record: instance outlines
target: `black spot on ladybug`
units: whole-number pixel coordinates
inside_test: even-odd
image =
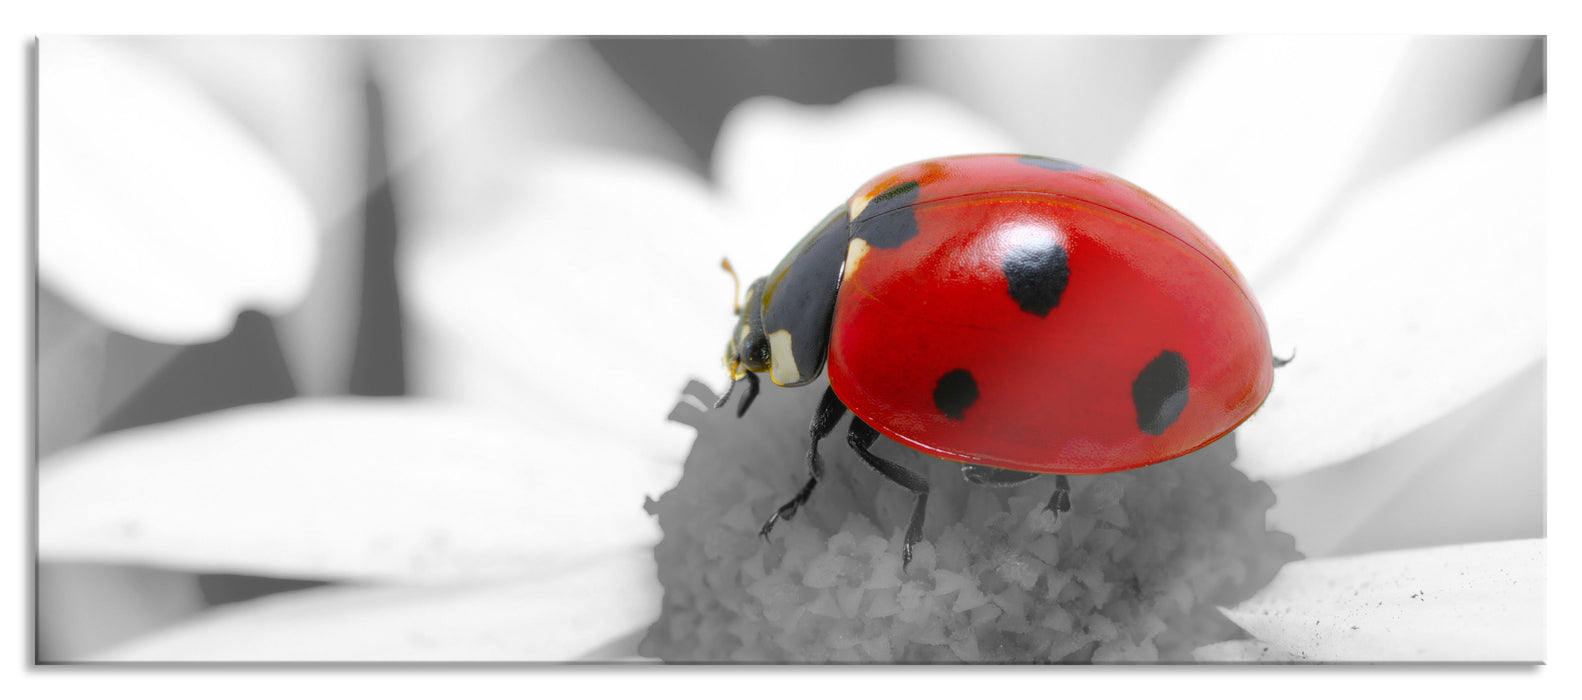
[[[938,381],[933,393],[933,398],[937,408],[948,417],[955,420],[963,420],[965,411],[979,399],[978,387],[970,372],[964,369],[954,369],[942,376]]]
[[[887,249],[897,248],[918,235],[918,226],[915,215],[909,207],[917,201],[921,185],[916,181],[909,181],[890,188],[872,199],[864,209],[860,220],[854,224],[853,238],[863,238],[871,247]]]
[[[1188,368],[1185,359],[1177,352],[1165,350],[1146,365],[1133,382],[1132,392],[1139,428],[1152,435],[1160,435],[1179,418],[1188,401]]]
[[[1059,305],[1060,299],[1068,284],[1070,276],[1067,251],[1053,240],[1043,239],[1024,244],[1011,251],[1004,260],[1002,268],[1007,279],[1009,292],[1022,310],[1045,318],[1052,309]]]
[[[1020,163],[1053,171],[1072,171],[1081,170],[1083,166],[1061,159],[1027,155],[1016,158]]]

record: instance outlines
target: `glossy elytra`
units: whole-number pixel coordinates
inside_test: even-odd
[[[1275,366],[1263,315],[1248,284],[1221,250],[1186,218],[1147,192],[1113,175],[1058,159],[1019,155],[972,155],[923,161],[892,169],[871,180],[809,232],[768,275],[751,283],[724,357],[734,382],[749,381],[737,413],[745,413],[758,389],[756,373],[765,372],[782,387],[808,384],[828,369],[830,384],[810,424],[809,479],[762,527],[763,536],[805,504],[824,472],[818,446],[848,409],[853,413],[847,441],[866,463],[917,496],[902,551],[906,562],[920,536],[929,489],[925,478],[869,451],[880,435],[926,454],[962,463],[964,478],[986,486],[1015,485],[1045,473],[1058,475],[1050,506],[1057,514],[1069,509],[1068,474],[1093,474],[1143,467],[1197,450],[1229,432],[1255,412],[1270,392]]]

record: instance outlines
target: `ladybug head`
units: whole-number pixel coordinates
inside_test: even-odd
[[[724,361],[733,378],[739,378],[748,372],[764,372],[770,369],[770,346],[762,324],[763,294],[767,278],[759,278],[748,286],[745,303],[735,311],[739,319],[727,345]]]

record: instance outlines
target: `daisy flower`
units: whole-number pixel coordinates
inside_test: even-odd
[[[87,562],[330,581],[330,585],[219,607],[84,656],[104,660],[271,660],[1154,661],[1542,661],[1544,550],[1542,523],[1544,99],[1520,92],[1531,43],[1511,38],[1241,37],[1225,39],[915,39],[900,43],[901,81],[819,107],[759,96],[733,107],[720,130],[706,179],[687,167],[679,141],[575,42],[406,41],[378,53],[388,86],[392,169],[403,192],[400,290],[407,309],[412,395],[398,398],[298,397],[105,434],[45,455],[39,466],[39,559],[44,564]],[[932,477],[942,497],[913,566],[898,566],[904,495],[826,445],[832,479],[766,543],[754,530],[799,480],[814,389],[766,389],[746,419],[707,409],[724,382],[718,355],[734,319],[721,254],[747,275],[765,273],[803,232],[868,176],[907,161],[966,152],[1032,152],[1069,158],[1138,182],[1209,231],[1258,290],[1277,352],[1298,351],[1265,405],[1233,437],[1167,465],[1074,481],[1073,517],[1050,523],[1044,485],[990,492]],[[50,40],[41,51],[41,281],[109,328],[185,344],[214,337],[240,308],[279,312],[310,297],[311,267],[342,201],[303,187],[164,73],[97,44]],[[99,112],[107,79],[147,97]],[[216,245],[210,208],[248,213]],[[115,265],[109,247],[162,266],[154,276]],[[192,212],[183,207],[194,186],[216,194]],[[558,85],[577,85],[581,103],[556,104]],[[149,171],[143,164],[170,153],[187,160]],[[1127,577],[1138,560],[1168,574]],[[100,139],[51,139],[52,127]]]

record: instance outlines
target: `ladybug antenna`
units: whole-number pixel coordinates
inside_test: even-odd
[[[741,315],[741,307],[739,301],[740,288],[739,279],[728,259],[729,258],[722,258],[721,267],[732,276],[733,284],[733,312],[737,315]]]
[[[736,384],[736,380],[734,376],[734,366],[732,369],[732,377],[725,391],[717,400],[714,404],[713,408],[719,408],[725,405],[730,398],[734,390]]]
[[[1273,364],[1275,368],[1280,368],[1292,362],[1296,356],[1296,352],[1294,347],[1290,356],[1291,357],[1285,358],[1273,357]]]

